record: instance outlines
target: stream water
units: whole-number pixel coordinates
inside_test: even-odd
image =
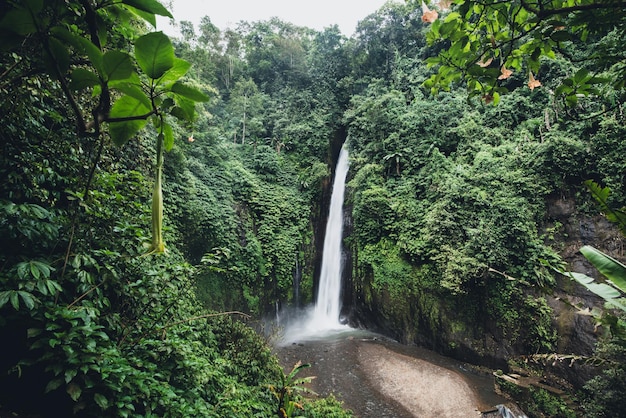
[[[310,388],[322,396],[334,395],[359,417],[384,417],[397,418],[423,416],[461,417],[481,415],[477,411],[487,409],[505,401],[494,393],[492,378],[471,371],[467,366],[424,349],[405,346],[368,331],[355,329],[341,323],[339,316],[341,309],[342,245],[343,231],[343,205],[346,179],[349,167],[347,150],[343,147],[340,153],[336,169],[326,230],[320,278],[316,304],[299,312],[283,313],[278,317],[278,328],[282,331],[275,345],[275,351],[287,373],[299,361],[312,365],[298,377],[316,376]],[[467,402],[459,404],[456,398],[462,398]]]
[[[317,335],[305,340],[283,341],[282,345],[275,347],[275,352],[287,374],[297,362],[309,363],[311,367],[302,370],[298,377],[315,376],[309,388],[321,396],[333,395],[343,403],[345,408],[352,410],[356,417],[363,418],[464,417],[480,417],[480,412],[508,402],[494,392],[493,377],[470,366],[422,348],[403,345],[368,331],[352,329],[323,335]],[[381,361],[389,366],[380,368]]]

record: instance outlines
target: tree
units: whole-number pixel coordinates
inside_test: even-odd
[[[234,115],[237,115],[241,126],[241,143],[245,144],[247,133],[247,129],[254,117],[262,110],[262,95],[260,94],[257,86],[252,79],[235,82],[231,95],[230,106]],[[235,141],[236,143],[238,129],[235,134]]]
[[[257,85],[267,93],[279,91],[287,83],[304,87],[308,81],[308,76],[306,66],[306,56],[312,34],[312,30],[281,21],[277,18],[273,18],[268,21],[254,23],[250,25],[242,25],[239,29],[244,35],[246,57],[249,67],[250,75]]]
[[[444,47],[439,55],[428,60],[429,64],[438,67],[436,73],[424,84],[435,92],[449,89],[452,83],[461,80],[465,81],[470,95],[480,95],[485,101],[498,103],[500,95],[518,86],[507,81],[513,74],[520,73],[527,79],[526,85],[532,90],[542,85],[541,75],[543,58],[564,57],[572,66],[568,75],[554,86],[555,95],[564,99],[568,105],[573,106],[584,96],[609,94],[608,88],[612,88],[622,95],[626,80],[626,55],[622,49],[626,36],[623,29],[626,23],[626,5],[623,1],[601,0],[583,0],[574,2],[565,0],[535,1],[455,0],[449,12],[439,4],[446,13],[444,17],[434,20],[424,12],[423,21],[433,21],[428,37],[429,44]],[[417,9],[419,2],[412,0]]]
[[[3,39],[0,50],[11,57],[0,79],[8,88],[19,88],[26,78],[35,74],[47,74],[62,90],[64,99],[72,110],[77,136],[98,138],[101,142],[100,153],[107,134],[116,145],[123,146],[151,121],[156,133],[156,146],[155,179],[152,202],[152,221],[153,235],[150,252],[164,252],[164,244],[161,230],[163,217],[162,176],[163,152],[172,148],[174,141],[172,125],[174,119],[188,123],[193,121],[195,114],[195,102],[209,100],[205,94],[181,80],[190,68],[190,63],[175,57],[173,47],[168,37],[160,32],[147,33],[137,22],[141,19],[155,26],[155,15],[173,17],[157,0],[127,0],[116,2],[78,0],[61,3],[28,0],[7,4],[0,19],[0,31]],[[83,198],[87,197],[88,183]]]
[[[421,32],[422,26],[417,18],[417,14],[411,6],[393,2],[387,2],[383,7],[358,23],[355,36],[353,66],[361,76],[380,76],[389,77],[395,67],[397,57],[415,48],[419,47],[425,42]]]

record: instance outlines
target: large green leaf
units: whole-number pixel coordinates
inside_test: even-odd
[[[48,42],[49,50],[51,57],[47,54],[46,58],[48,58],[46,61],[46,65],[49,66],[50,73],[56,76],[58,71],[60,71],[61,75],[65,74],[69,68],[70,60],[70,54],[68,50],[67,45],[63,43],[59,40],[51,37]]]
[[[37,300],[31,293],[24,291],[18,291],[18,293],[23,302],[27,309],[32,310],[34,307]]]
[[[105,53],[103,57],[103,69],[108,80],[123,80],[129,78],[133,71],[133,67],[131,59],[129,55],[120,51],[112,50]]]
[[[173,148],[174,142],[174,137],[173,130],[171,125],[165,122],[163,124],[163,136],[164,134],[163,142],[163,146],[165,151],[169,151]]]
[[[103,409],[107,409],[109,406],[109,402],[107,398],[103,395],[99,393],[95,393],[94,396],[94,400],[98,406],[99,406]]]
[[[69,85],[71,89],[76,90],[80,90],[97,85],[101,82],[95,73],[83,68],[77,68],[72,71],[71,76],[71,81]]]
[[[621,295],[619,291],[613,287],[605,283],[598,283],[592,278],[581,273],[573,272],[565,272],[565,274],[585,287],[590,291],[603,299],[613,307],[617,307],[621,308]],[[624,310],[626,311],[626,306]]]
[[[66,390],[67,392],[70,396],[73,401],[78,401],[81,395],[82,391],[81,387],[77,384],[75,383],[71,383],[67,385],[67,389]]]
[[[83,51],[88,57],[94,67],[98,73],[102,76],[104,75],[103,59],[103,55],[101,50],[94,44],[88,39],[78,35],[74,35],[77,43],[79,44]]]
[[[171,114],[180,120],[191,122],[194,120],[195,114],[195,102],[178,95],[174,98],[177,106],[173,108]]]
[[[162,84],[166,86],[173,83],[177,81],[187,73],[191,66],[189,62],[179,58],[175,58],[173,65],[162,77],[160,81]]]
[[[145,106],[144,102],[135,98],[131,96],[125,95],[116,101],[112,107],[110,113],[110,118],[126,118],[145,115],[149,113],[151,109]]]
[[[135,43],[135,56],[140,67],[145,74],[150,78],[157,79],[164,75],[164,73],[173,67],[175,58],[174,49],[169,38],[161,32],[154,32],[145,35],[137,39]]]
[[[607,306],[610,308],[617,308],[622,310],[626,313],[626,298],[616,298],[607,301]]]
[[[116,146],[122,146],[128,142],[131,138],[145,126],[147,120],[131,120],[133,121],[115,122],[110,123],[109,130],[110,135],[113,142]]]
[[[12,291],[1,291],[0,294],[0,308],[4,306],[5,304],[9,302],[11,294]]]
[[[86,54],[89,59],[99,75],[103,75],[102,58],[102,51],[88,39],[76,33],[72,32],[63,26],[55,26],[49,30],[53,35],[56,38],[67,45],[71,46],[78,52],[82,54]]]
[[[622,210],[611,207],[608,202],[610,191],[609,187],[602,188],[600,185],[591,180],[586,180],[585,184],[592,194],[595,200],[599,203],[602,210],[610,222],[615,223],[623,234],[626,234],[626,213]]]
[[[142,11],[167,17],[173,18],[170,12],[160,3],[156,0],[123,0],[124,4],[135,8]]]
[[[581,273],[573,272],[567,272],[559,271],[568,276],[582,285],[590,291],[606,301],[605,307],[610,308],[616,308],[626,312],[626,298],[624,298],[622,293],[616,288],[607,283],[599,283],[593,278]]]
[[[155,14],[146,12],[138,9],[134,7],[126,5],[126,9],[148,22],[152,27],[156,28],[157,24],[156,18]]]
[[[605,283],[599,283],[593,282],[585,285],[588,289],[597,295],[601,297],[607,301],[611,301],[613,299],[619,298],[620,294],[615,288]]]
[[[202,92],[192,87],[179,82],[175,82],[171,87],[171,91],[176,94],[197,102],[204,102],[209,100],[209,97]]]
[[[145,106],[143,102],[131,96],[126,95],[118,99],[111,108],[110,119],[126,119],[136,117],[139,119],[134,119],[121,121],[111,122],[109,128],[109,132],[115,145],[119,146],[123,145],[145,126],[148,115],[151,109]]]
[[[608,255],[590,246],[583,246],[580,250],[583,255],[613,284],[622,291],[626,293],[626,266]]]
[[[43,0],[30,0],[22,2],[21,7],[9,10],[0,22],[0,28],[16,33],[19,35],[24,36],[37,32],[37,22],[35,15],[41,11],[43,7]]]
[[[112,83],[111,87],[127,95],[132,97],[137,100],[141,101],[146,108],[150,108],[152,105],[150,99],[137,85],[130,83]]]

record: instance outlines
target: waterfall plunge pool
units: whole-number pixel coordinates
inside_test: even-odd
[[[345,326],[338,330],[324,329],[316,333],[303,331],[296,325],[292,330],[280,334],[274,345],[274,351],[287,374],[298,361],[311,364],[310,368],[304,369],[299,377],[316,376],[309,387],[321,396],[333,395],[358,417],[404,418],[433,416],[452,417],[481,417],[481,412],[508,401],[495,393],[493,378],[487,371],[480,371],[467,364],[442,356],[432,351],[414,346],[404,345],[378,334]]]

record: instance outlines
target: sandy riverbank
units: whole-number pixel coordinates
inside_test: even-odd
[[[385,396],[393,399],[411,414],[416,417],[481,417],[480,409],[486,409],[474,391],[459,373],[436,365],[424,360],[397,353],[381,345],[369,343],[360,343],[358,347],[358,360],[362,369],[372,385]]]
[[[316,341],[295,343],[278,349],[277,353],[286,371],[299,360],[313,365],[302,374],[316,376],[311,388],[322,396],[334,395],[339,399],[360,418],[373,417],[377,418],[450,417],[480,417],[480,412],[504,401],[494,393],[492,379],[463,372],[460,364],[429,351],[403,346],[392,342],[376,339],[348,337],[330,341]]]

